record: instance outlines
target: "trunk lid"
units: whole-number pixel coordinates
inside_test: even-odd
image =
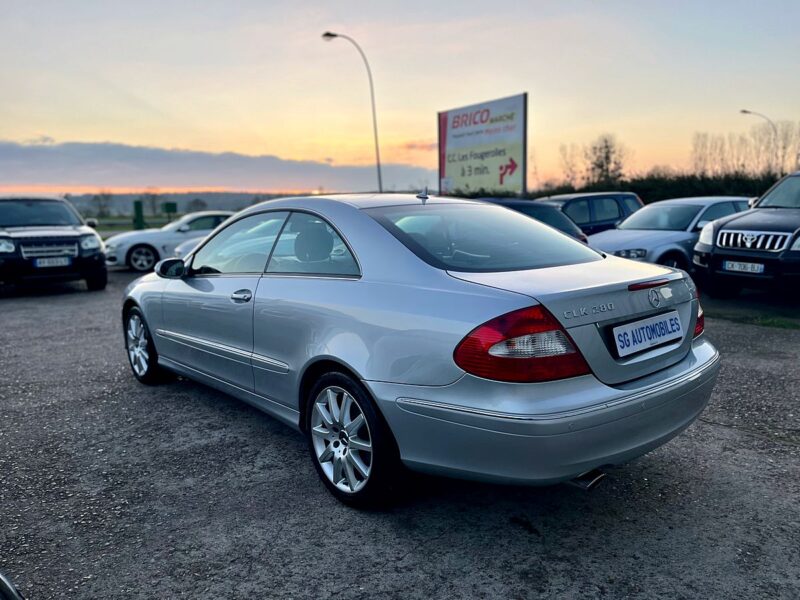
[[[668,367],[684,358],[690,350],[697,313],[697,302],[694,298],[694,284],[683,272],[657,265],[636,262],[609,256],[602,261],[533,270],[491,273],[448,272],[453,277],[474,283],[511,291],[529,296],[546,307],[567,331],[599,380],[610,385],[626,382]],[[620,356],[614,338],[614,328],[667,313],[678,312],[683,335],[678,339],[625,356]],[[655,287],[631,290],[628,286],[656,281],[664,282]],[[652,290],[658,290],[657,299],[652,299]]]

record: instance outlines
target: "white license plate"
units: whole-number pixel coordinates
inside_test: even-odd
[[[54,267],[69,266],[71,263],[71,257],[50,257],[48,258],[41,258],[35,259],[35,267]]]
[[[675,310],[667,313],[613,328],[614,339],[620,358],[670,341],[683,338],[684,332],[679,315]]]
[[[727,271],[731,271],[749,273],[759,274],[764,272],[764,265],[759,263],[753,263],[733,261],[729,261],[725,260],[723,264],[723,269]]]

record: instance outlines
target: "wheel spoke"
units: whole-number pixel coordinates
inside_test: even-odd
[[[362,479],[366,479],[368,476],[368,468],[354,453],[350,452],[347,455],[348,462],[349,461],[361,477]]]
[[[351,491],[355,491],[358,481],[355,474],[352,461],[349,458],[346,454],[342,461],[344,464],[344,470],[348,485]]]
[[[345,392],[343,395],[339,422],[344,424],[349,414],[350,408],[352,404],[353,400],[349,394]]]
[[[333,457],[333,483],[337,484],[341,481],[343,477],[342,460],[340,457]]]
[[[358,438],[353,438],[351,437],[349,441],[349,447],[353,450],[372,453],[372,450],[370,442],[362,440]]]
[[[354,435],[361,427],[365,421],[363,414],[359,414],[359,415],[344,427],[349,435]]]
[[[325,426],[319,425],[312,428],[311,433],[315,436],[324,440],[329,440],[331,433]]]
[[[340,407],[336,397],[336,393],[330,388],[327,392],[327,396],[329,408],[331,414],[333,419],[337,424],[341,422]]]
[[[334,454],[331,445],[328,445],[322,452],[319,456],[318,459],[321,464],[325,462],[330,461]]]
[[[330,414],[328,410],[323,403],[319,402],[315,402],[315,408],[318,413],[327,427],[333,426],[333,419]]]

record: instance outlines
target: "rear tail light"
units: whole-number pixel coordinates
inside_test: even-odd
[[[534,306],[502,315],[476,328],[465,337],[455,349],[454,358],[457,365],[468,373],[487,379],[511,382],[541,382],[562,379],[591,373],[588,365],[565,330],[543,306]]]
[[[695,326],[694,331],[694,336],[695,338],[702,334],[704,330],[704,312],[700,303],[699,292],[696,288],[694,293],[697,300],[697,317]]]

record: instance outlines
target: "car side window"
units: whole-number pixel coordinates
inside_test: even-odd
[[[595,200],[594,204],[595,214],[595,220],[600,221],[608,221],[617,220],[621,218],[620,210],[619,206],[614,198],[606,197],[602,197]]]
[[[343,276],[356,276],[360,274],[357,264],[350,250],[333,227],[324,219],[308,213],[293,212],[282,231],[273,251],[267,269],[267,273],[304,274]]]
[[[628,212],[630,214],[634,213],[642,207],[638,200],[631,196],[621,196],[620,198]]]
[[[736,211],[739,212],[743,211],[748,210],[750,204],[746,201],[735,201],[734,204],[736,207]]]
[[[591,219],[588,200],[578,200],[570,202],[564,207],[563,212],[573,220],[576,224],[581,225],[590,223]]]
[[[226,274],[262,274],[269,254],[282,227],[288,216],[288,211],[279,211],[256,214],[234,222],[220,231],[195,253],[190,270],[193,275]]]
[[[709,206],[700,217],[700,221],[711,221],[733,214],[737,212],[732,202],[723,202]]]
[[[191,231],[213,230],[219,222],[218,217],[211,215],[196,218],[188,223],[188,229]]]

